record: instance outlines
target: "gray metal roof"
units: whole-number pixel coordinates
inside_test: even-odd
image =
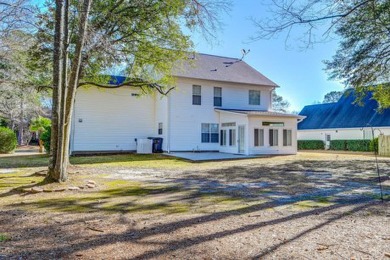
[[[198,53],[189,57],[189,59],[178,63],[177,67],[173,70],[172,74],[173,76],[189,78],[201,79],[217,81],[239,83],[265,86],[278,87],[278,85],[269,79],[242,60],[235,58],[224,57],[205,54]]]
[[[326,129],[349,128],[359,128],[371,126],[376,127],[390,127],[390,109],[385,109],[384,111],[378,112],[378,103],[372,98],[372,94],[371,92],[362,100],[363,106],[354,103],[356,97],[353,90],[348,90],[339,100],[338,102],[334,103],[311,105],[305,106],[299,114],[307,117],[303,122],[299,123],[298,128],[300,130],[315,129]]]

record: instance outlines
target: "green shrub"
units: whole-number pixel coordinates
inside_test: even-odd
[[[0,127],[0,153],[9,153],[15,150],[17,146],[17,139],[16,135],[11,129],[4,127]]]
[[[370,147],[371,140],[331,140],[330,143],[330,149],[333,150],[353,151],[372,151]]]
[[[49,153],[50,151],[51,132],[51,127],[48,127],[41,135],[41,137],[40,137],[43,142],[43,143],[46,153]]]
[[[324,150],[324,142],[321,140],[298,140],[298,150]]]
[[[370,141],[369,147],[370,151],[374,151],[378,152],[378,138],[373,138],[375,139],[371,140]]]
[[[332,140],[330,141],[330,145],[329,149],[332,150],[340,150],[345,151],[347,150],[346,141],[347,140]]]

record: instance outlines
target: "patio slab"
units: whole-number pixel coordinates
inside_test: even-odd
[[[264,155],[250,155],[234,154],[215,152],[172,152],[170,153],[164,153],[164,155],[176,157],[196,162],[207,161],[231,160],[244,159],[256,158],[261,157],[268,157]]]

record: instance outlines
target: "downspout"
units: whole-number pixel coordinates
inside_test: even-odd
[[[170,112],[171,114],[170,107],[170,97],[168,93],[167,98],[167,127],[166,125],[167,129],[167,152],[170,153]]]

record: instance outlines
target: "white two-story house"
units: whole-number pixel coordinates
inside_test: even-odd
[[[272,112],[272,93],[277,85],[243,61],[238,59],[202,54],[197,54],[188,62],[184,62],[173,74],[176,78],[176,88],[166,96],[156,95],[139,95],[138,88],[126,87],[111,89],[102,89],[95,87],[82,87],[77,90],[71,136],[71,153],[106,152],[128,152],[136,150],[136,140],[151,137],[163,137],[163,150],[167,152],[188,151],[215,151],[238,154],[294,154],[297,150],[297,123],[304,117],[297,115]]]

